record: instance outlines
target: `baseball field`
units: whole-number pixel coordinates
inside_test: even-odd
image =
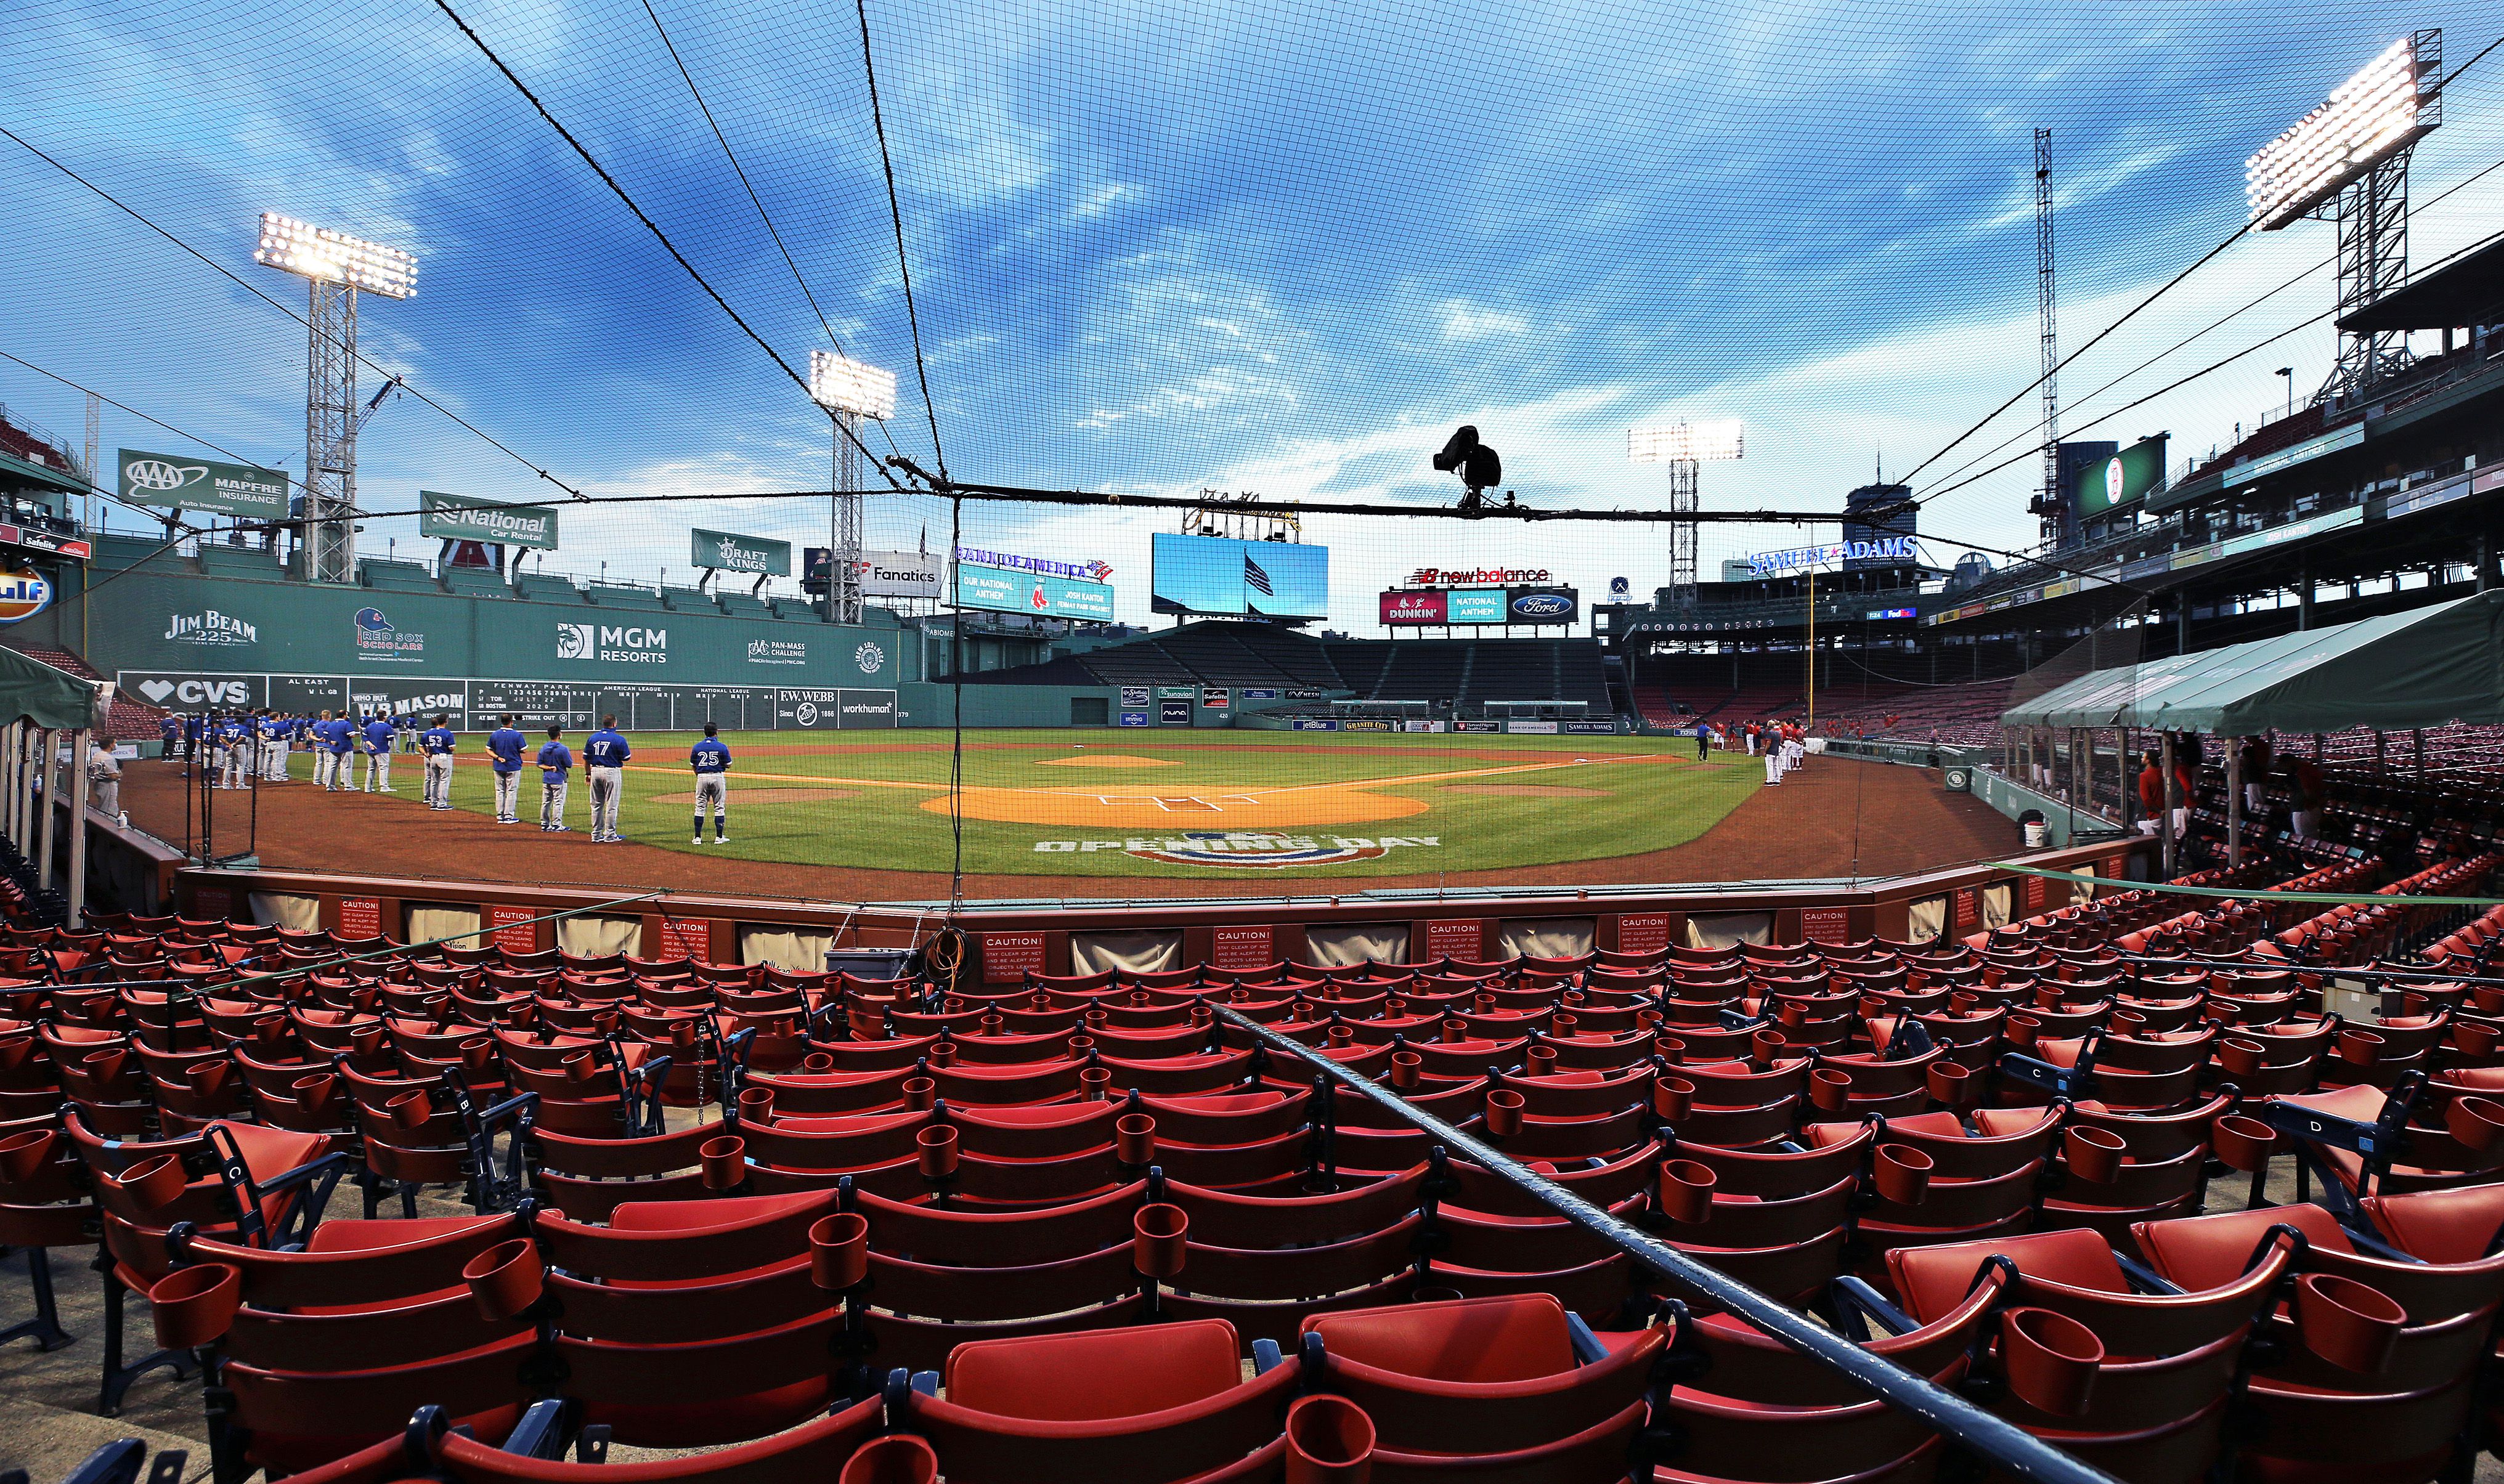
[[[1222,873],[1344,878],[1474,871],[1644,853],[1681,845],[1704,833],[1761,787],[1762,764],[1744,756],[1697,764],[1689,741],[1609,737],[1364,736],[1257,732],[1153,734],[1054,730],[969,733],[960,754],[965,870],[995,875],[1207,878]],[[948,738],[799,742],[788,732],[725,735],[732,753],[729,843],[690,845],[694,793],[685,734],[638,738],[626,774],[621,832],[632,842],[712,856],[763,862],[940,872],[951,863],[950,775],[959,759]],[[457,808],[492,815],[491,779],[479,738],[464,738],[452,799]],[[581,832],[592,822],[587,780],[575,772],[566,822]],[[419,783],[416,758],[396,760],[397,794],[413,799]],[[537,769],[524,773],[521,812],[535,821],[540,789]]]

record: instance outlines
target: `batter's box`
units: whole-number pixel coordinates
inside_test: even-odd
[[[1227,807],[1249,808],[1258,804],[1257,797],[1249,795],[1226,796],[1096,796],[1098,803],[1109,807],[1148,805],[1168,812],[1223,812]]]

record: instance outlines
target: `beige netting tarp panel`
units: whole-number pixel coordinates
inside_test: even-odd
[[[1726,949],[1743,944],[1765,945],[1769,943],[1775,915],[1769,912],[1749,913],[1690,914],[1687,919],[1687,947],[1698,949]]]
[[[833,934],[795,928],[742,924],[739,937],[740,962],[745,965],[764,965],[798,972],[823,972],[826,954],[833,947]]]
[[[1495,944],[1495,958],[1574,958],[1592,951],[1596,933],[1596,920],[1588,917],[1573,918],[1510,920],[1500,923]]]
[[[1944,932],[1947,924],[1950,900],[1946,895],[1916,899],[1908,905],[1907,941],[1919,943],[1937,938]]]
[[[1071,951],[1075,973],[1082,975],[1110,971],[1130,973],[1161,972],[1181,967],[1183,935],[1180,928],[1071,934]]]
[[[405,940],[412,944],[453,938],[453,946],[468,949],[478,949],[481,945],[475,934],[481,920],[479,910],[470,907],[411,903],[405,909]]]
[[[601,957],[614,954],[637,953],[641,952],[642,923],[641,918],[592,915],[558,919],[555,925],[557,945],[561,951],[582,957]]]
[[[255,923],[309,932],[320,930],[320,903],[317,897],[287,893],[254,891],[248,895]]]
[[[2070,901],[2072,905],[2081,905],[2092,901],[2097,888],[2094,883],[2085,881],[2070,882]],[[2073,868],[2076,874],[2090,876],[2098,875],[2094,863],[2082,863]]]
[[[2001,882],[1984,886],[1978,891],[1982,925],[1986,930],[2005,925],[2011,920],[2014,893],[2011,883]]]
[[[1305,929],[1305,948],[1295,961],[1322,967],[1341,967],[1373,962],[1408,962],[1409,927],[1405,922],[1350,925],[1308,925]]]

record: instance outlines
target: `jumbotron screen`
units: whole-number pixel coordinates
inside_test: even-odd
[[[1327,617],[1329,597],[1328,550],[1325,546],[1168,534],[1156,534],[1152,549],[1152,611],[1159,613],[1238,615],[1315,619]]]

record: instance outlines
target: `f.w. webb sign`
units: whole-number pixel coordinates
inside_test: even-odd
[[[504,502],[431,491],[419,491],[420,535],[426,538],[462,539],[551,550],[558,547],[557,512],[552,508],[509,505]]]

